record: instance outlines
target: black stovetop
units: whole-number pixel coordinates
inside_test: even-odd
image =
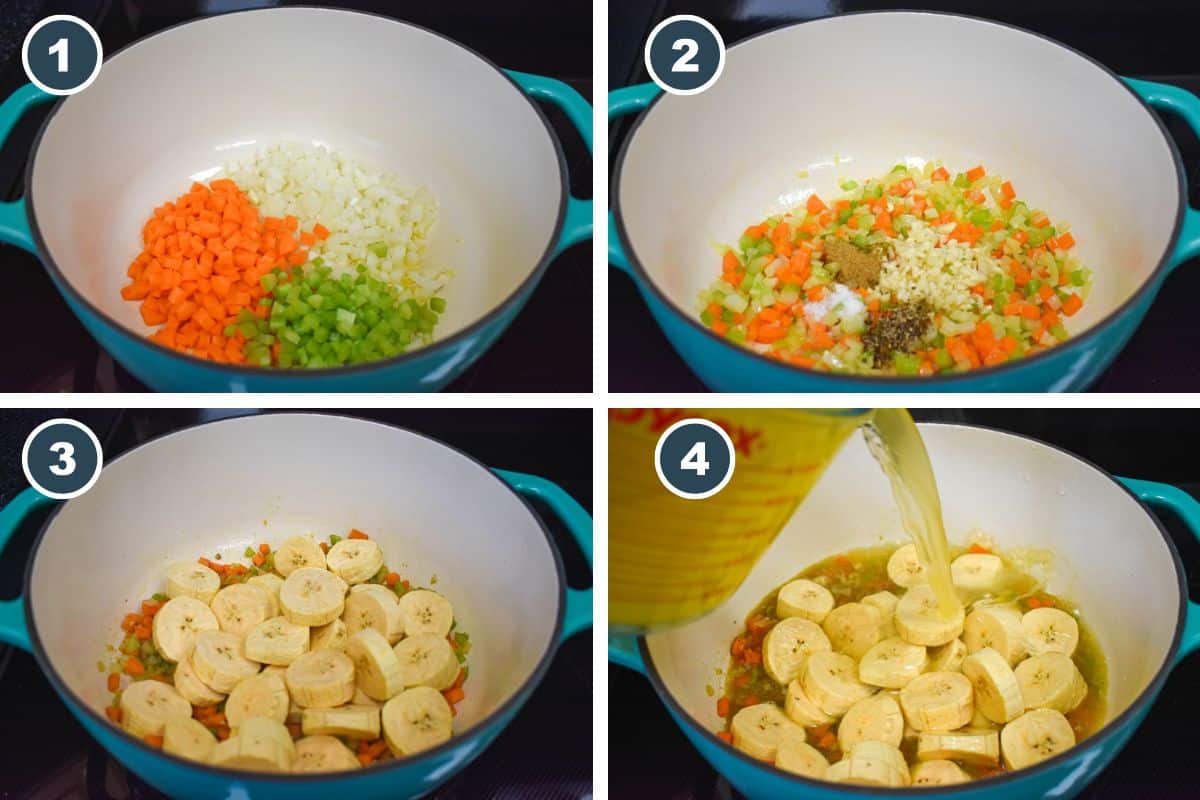
[[[592,638],[584,632],[563,644],[528,702],[483,755],[429,798],[436,800],[477,800],[481,798],[520,798],[524,800],[583,800],[592,796]],[[7,731],[0,753],[0,796],[38,800],[162,800],[162,796],[115,761],[84,731],[53,691],[31,655],[0,646],[0,730]],[[591,413],[586,410],[482,410],[353,411],[344,413],[379,420],[426,433],[492,466],[528,472],[550,478],[591,509]],[[18,460],[27,433],[44,419],[67,415],[83,421],[97,433],[108,459],[149,438],[222,415],[253,413],[244,411],[47,409],[0,411],[0,507],[26,486]],[[10,599],[19,593],[29,550],[45,515],[27,521],[0,558],[0,599]],[[563,556],[570,585],[580,587],[591,585],[585,562],[567,533],[550,513],[541,513]]]
[[[591,360],[578,355],[591,352],[591,276],[590,241],[567,249],[550,265],[525,307],[491,349],[448,388],[452,391],[591,391]],[[483,54],[500,66],[559,78],[590,99],[592,90],[590,6],[580,2],[554,3],[525,0],[501,4],[472,0],[451,4],[363,0],[359,2],[322,2],[314,3],[390,15],[436,30]],[[0,268],[10,283],[0,295],[0,313],[17,329],[33,333],[7,352],[8,366],[0,376],[0,391],[145,391],[145,387],[98,346],[67,307],[36,258],[15,247],[0,245]],[[0,100],[26,81],[19,57],[21,41],[33,22],[52,13],[70,13],[90,21],[99,32],[106,54],[160,29],[205,13],[252,7],[296,4],[279,0],[17,0],[1,0],[0,5]],[[44,106],[27,113],[0,154],[0,201],[20,197],[22,175],[33,137],[50,107]],[[542,105],[563,147],[575,196],[591,197],[591,159],[574,128],[556,108]]]
[[[1200,449],[1200,419],[1193,410],[1098,410],[983,409],[965,410],[912,411],[917,420],[963,422],[1013,431],[1061,447],[1095,463],[1112,474],[1175,483],[1200,498],[1200,469],[1195,458]],[[609,666],[609,753],[611,797],[632,800],[740,800],[741,796],[691,747],[644,678],[622,667]],[[1157,701],[1127,746],[1101,775],[1078,796],[1083,800],[1131,800],[1196,797],[1196,785],[1192,734],[1195,711],[1195,687],[1200,680],[1200,656],[1194,655],[1173,670]],[[1164,521],[1189,573],[1189,595],[1200,600],[1200,544],[1172,515],[1163,514]]]
[[[1145,0],[1117,3],[1015,1],[1002,4],[986,0],[912,3],[833,0],[655,0],[609,0],[610,51],[609,81],[612,88],[648,81],[642,58],[645,36],[660,19],[682,12],[703,16],[717,27],[728,45],[762,30],[835,13],[917,7],[992,18],[1048,35],[1104,63],[1119,74],[1173,83],[1200,95],[1200,60],[1195,45],[1195,32],[1200,29],[1200,4],[1186,0]],[[1195,324],[1191,301],[1200,291],[1200,263],[1183,263],[1168,279],[1133,338],[1091,390],[1175,392],[1200,390],[1200,362],[1192,356],[1200,347],[1200,326]],[[619,270],[609,269],[609,387],[611,391],[708,391],[672,348],[648,312],[631,279]],[[1173,117],[1163,117],[1183,156],[1193,206],[1200,205],[1200,144],[1190,129]],[[617,153],[632,118],[625,118],[610,130],[610,154]]]

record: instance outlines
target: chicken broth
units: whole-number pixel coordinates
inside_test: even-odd
[[[889,773],[909,780],[858,780],[896,786],[952,783],[995,775],[1026,764],[1027,754],[1013,744],[1013,759],[1004,751],[1002,736],[977,737],[983,730],[999,735],[1005,724],[985,717],[979,705],[971,702],[971,719],[950,730],[971,733],[973,742],[987,743],[993,754],[974,755],[950,750],[942,758],[929,758],[935,748],[919,753],[919,733],[909,715],[921,712],[904,703],[904,688],[920,675],[963,671],[962,658],[980,649],[982,644],[995,644],[995,649],[1005,650],[1026,684],[1040,671],[1030,659],[1034,650],[1042,653],[1066,650],[1065,640],[1039,617],[1060,619],[1054,612],[1040,611],[1034,617],[1025,616],[1038,609],[1057,609],[1070,615],[1079,629],[1070,658],[1086,687],[1086,696],[1065,699],[1018,695],[1019,709],[1009,709],[1012,717],[1056,713],[1044,709],[1056,705],[1073,706],[1063,714],[1076,743],[1094,733],[1105,723],[1106,663],[1093,632],[1080,619],[1080,611],[1072,602],[1044,591],[1041,583],[1012,560],[979,544],[949,548],[954,563],[955,588],[967,611],[963,630],[950,644],[927,649],[904,642],[895,646],[914,657],[912,672],[891,683],[868,675],[872,648],[863,653],[861,647],[901,637],[896,631],[895,609],[907,589],[893,578],[904,580],[904,548],[893,544],[838,553],[802,571],[786,585],[772,592],[748,615],[743,629],[731,645],[731,661],[725,676],[725,693],[718,701],[718,712],[725,722],[720,738],[792,772],[831,780],[856,780],[835,771],[848,754],[842,751],[846,741],[860,738],[840,729],[850,719],[850,724],[861,726],[868,741],[882,729],[904,761]],[[807,622],[788,622],[809,634],[794,640],[815,652],[826,649],[849,654],[865,682],[854,681],[863,695],[848,709],[811,707],[788,693],[795,692],[804,698],[803,667],[793,670],[799,677],[783,673],[789,669],[769,662],[767,635],[782,621],[807,613]],[[744,710],[773,706],[786,714],[770,712],[770,719],[814,749],[829,766],[826,768],[809,751],[798,768],[793,744],[780,744],[774,758],[739,741],[733,718]],[[835,616],[850,617],[868,607],[877,609],[881,629],[860,642],[843,636]],[[862,723],[863,714],[852,710],[860,703],[877,703],[896,723],[889,729]],[[993,612],[1010,622],[1020,633],[1005,646],[990,632],[988,623]],[[781,600],[781,593],[803,579],[827,590],[829,597],[814,588],[798,600],[794,593]],[[982,581],[967,568],[974,564],[1000,568],[986,575],[991,589],[985,592]],[[939,659],[954,642],[967,643],[957,655],[957,664]],[[867,676],[890,686],[868,685]],[[898,702],[868,699],[890,696]],[[934,767],[919,766],[923,761],[936,763]],[[924,585],[916,579],[908,589]],[[853,610],[836,616],[836,609]],[[806,623],[818,626],[824,637]]]

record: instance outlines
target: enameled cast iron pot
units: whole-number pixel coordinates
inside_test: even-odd
[[[377,423],[329,415],[277,414],[208,423],[152,440],[112,460],[89,493],[61,504],[44,524],[28,563],[23,597],[0,604],[0,639],[32,652],[55,690],[88,732],[121,762],[170,797],[408,798],[429,792],[465,767],[503,730],[540,682],[560,642],[591,625],[591,592],[568,589],[561,560],[543,525],[522,496],[544,499],[591,560],[591,518],[558,486],[540,477],[488,469],[464,454],[422,435]],[[123,613],[161,587],[167,564],[217,552],[237,560],[247,546],[310,531],[323,536],[353,527],[367,531],[382,547],[390,566],[425,583],[436,574],[437,588],[452,601],[460,627],[471,635],[470,678],[451,741],[427,752],[349,772],[315,775],[279,775],[233,771],[183,760],[153,748],[106,720],[103,708],[111,701],[96,661],[105,659]],[[30,510],[48,501],[29,488],[0,512],[0,550]]]
[[[1188,207],[1182,164],[1175,144],[1151,108],[1177,113],[1200,132],[1200,98],[1172,86],[1119,78],[1104,66],[1048,38],[996,22],[936,12],[883,12],[838,16],[782,27],[731,45],[722,75],[713,87],[695,96],[662,96],[652,83],[611,92],[609,118],[641,111],[615,163],[610,222],[610,262],[631,274],[659,326],[690,368],[716,391],[1078,391],[1096,380],[1130,338],[1171,269],[1200,253],[1200,213]],[[713,242],[736,242],[745,226],[800,204],[813,190],[824,199],[839,196],[838,180],[882,174],[904,158],[941,159],[957,170],[978,164],[1011,180],[1021,198],[1072,224],[1081,260],[1095,272],[1094,288],[1083,310],[1069,321],[1073,339],[1036,356],[962,374],[911,378],[830,375],[773,361],[711,332],[697,319],[697,296],[720,275]]]
[[[184,23],[145,38],[109,57],[92,86],[58,103],[39,132],[28,160],[25,198],[0,206],[0,243],[15,244],[38,256],[70,307],[100,344],[144,383],[161,391],[427,391],[444,387],[479,357],[516,316],[553,258],[565,248],[591,236],[591,203],[570,197],[562,149],[534,98],[560,106],[591,148],[591,107],[576,91],[558,80],[500,69],[478,54],[434,32],[384,17],[335,9],[288,7],[237,12]],[[385,361],[343,368],[287,371],[220,365],[151,343],[136,304],[119,297],[129,263],[140,251],[140,232],[151,211],[230,159],[248,156],[253,148],[281,140],[322,143],[432,189],[442,209],[429,252],[432,263],[453,267],[456,276],[444,294],[448,304],[431,345]],[[54,99],[30,83],[0,104],[0,144],[27,108]]]
[[[705,685],[724,690],[715,670],[728,667],[730,644],[757,603],[805,567],[844,550],[904,539],[900,522],[886,479],[857,435],[849,441],[733,597],[709,616],[678,629],[635,640],[610,638],[610,659],[645,673],[688,740],[740,791],[753,800],[900,796],[981,798],[1061,798],[1074,796],[1108,764],[1135,731],[1156,698],[1173,666],[1200,646],[1200,606],[1188,601],[1184,569],[1166,532],[1144,504],[1171,509],[1200,537],[1200,503],[1173,486],[1113,477],[1076,456],[1022,436],[969,426],[928,424],[920,426],[936,474],[949,536],[958,542],[974,527],[993,535],[1002,548],[1047,548],[1055,558],[1048,590],[1074,600],[1098,639],[1108,666],[1107,719],[1102,728],[1070,750],[1036,766],[953,787],[888,790],[821,782],[797,776],[746,756],[714,736],[722,723]]]

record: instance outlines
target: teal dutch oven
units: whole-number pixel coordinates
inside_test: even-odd
[[[1001,549],[1031,548],[1051,554],[1048,590],[1073,600],[1097,638],[1107,660],[1106,688],[1106,716],[1101,728],[1069,750],[1032,767],[956,786],[882,790],[802,778],[744,754],[716,737],[724,722],[716,713],[716,699],[723,694],[730,645],[761,600],[806,567],[841,551],[904,539],[887,482],[858,436],[849,441],[735,594],[712,614],[682,627],[634,639],[610,635],[610,660],[644,673],[689,741],[735,787],[751,800],[875,797],[883,794],[967,798],[1069,798],[1079,793],[1116,755],[1135,732],[1157,698],[1172,667],[1200,647],[1200,606],[1188,601],[1184,569],[1169,536],[1146,506],[1172,511],[1200,537],[1200,504],[1177,487],[1145,481],[1115,478],[1075,455],[1018,435],[978,427],[927,424],[920,426],[937,477],[948,535],[958,542],[976,527],[994,537]]]
[[[376,15],[322,8],[288,7],[235,12],[181,24],[145,38],[109,57],[91,87],[58,102],[41,128],[28,160],[24,199],[0,205],[0,240],[36,254],[71,309],[100,344],[143,383],[162,391],[424,391],[442,388],[480,357],[515,318],[552,260],[566,248],[592,236],[591,202],[570,197],[563,151],[536,99],[560,107],[591,148],[591,107],[574,89],[554,79],[500,69],[480,55],[434,32]],[[222,164],[278,140],[322,143],[430,188],[440,204],[439,221],[429,245],[431,261],[456,273],[444,294],[447,304],[432,344],[391,359],[347,368],[282,371],[220,365],[151,343],[136,304],[119,297],[129,263],[140,252],[140,230],[154,208],[186,191],[193,179],[205,180]],[[55,99],[29,84],[0,104],[0,144],[29,107]]]
[[[274,414],[207,423],[152,440],[112,460],[89,493],[59,505],[43,525],[29,560],[22,598],[0,603],[0,639],[31,652],[57,693],[93,738],[131,770],[171,797],[409,798],[428,793],[467,766],[500,734],[540,683],[561,641],[591,626],[591,591],[567,587],[561,558],[543,524],[525,500],[538,497],[562,521],[591,562],[591,519],[584,509],[554,483],[532,475],[488,469],[462,453],[422,435],[381,424],[332,415]],[[459,627],[471,635],[470,674],[449,741],[428,751],[349,772],[302,775],[236,771],[180,759],[150,746],[108,721],[103,709],[112,701],[96,662],[107,659],[124,613],[162,586],[167,564],[215,554],[239,561],[246,547],[312,531],[322,535],[354,527],[364,530],[381,545],[390,567],[423,583],[432,582],[452,602]],[[27,516],[47,501],[29,488],[0,512],[0,549]]]
[[[624,88],[609,94],[609,119],[639,112],[614,164],[609,261],[631,276],[668,340],[702,381],[716,391],[1077,391],[1093,383],[1128,341],[1171,270],[1200,253],[1200,213],[1188,207],[1182,161],[1155,109],[1177,114],[1200,132],[1200,98],[1172,86],[1118,77],[1101,64],[1048,38],[1002,24],[963,16],[922,12],[879,12],[836,16],[783,27],[742,40],[729,48],[723,73],[713,87],[695,96],[662,96],[653,84]],[[798,205],[811,191],[830,199],[839,195],[838,181],[882,174],[900,160],[941,159],[954,169],[980,165],[1011,180],[1021,197],[1071,225],[1082,261],[1095,271],[1094,287],[1083,310],[1067,321],[1073,338],[1041,354],[968,373],[909,378],[836,375],[780,363],[727,340],[699,323],[698,295],[720,275],[718,242],[735,242],[747,225]]]

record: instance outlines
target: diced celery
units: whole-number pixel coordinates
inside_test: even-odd
[[[914,375],[918,374],[920,366],[920,359],[918,356],[897,351],[893,353],[893,364],[898,375]]]
[[[378,258],[386,258],[388,251],[387,243],[381,241],[369,244],[367,249]]]

